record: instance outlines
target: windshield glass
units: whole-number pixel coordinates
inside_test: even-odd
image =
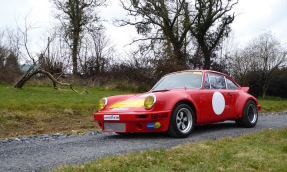
[[[171,74],[166,76],[165,76],[159,80],[157,84],[150,90],[152,91],[163,90],[177,88],[201,88],[202,78],[202,72],[182,72],[180,73]]]

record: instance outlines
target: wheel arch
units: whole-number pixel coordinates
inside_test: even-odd
[[[173,107],[173,109],[179,104],[186,104],[192,109],[194,113],[195,122],[196,124],[197,118],[197,111],[196,107],[193,102],[189,100],[184,99],[182,100],[177,101]]]
[[[239,118],[241,118],[243,113],[245,104],[250,100],[254,102],[257,106],[258,104],[258,103],[257,99],[252,96],[248,95],[250,96],[246,96],[242,95],[243,96],[240,96],[237,100],[235,107],[236,107],[236,114],[240,115],[239,116]]]

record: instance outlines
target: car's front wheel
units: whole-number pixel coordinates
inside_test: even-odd
[[[173,110],[171,116],[168,130],[168,134],[174,137],[180,137],[184,138],[189,136],[192,131],[194,127],[194,113],[192,109],[186,104],[177,104]]]
[[[244,107],[243,114],[242,113],[242,118],[238,120],[236,120],[236,122],[239,126],[249,128],[254,127],[257,123],[258,119],[258,115],[257,106],[254,101],[248,100],[250,101],[247,101]]]

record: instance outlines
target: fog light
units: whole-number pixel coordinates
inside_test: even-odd
[[[161,126],[160,122],[156,122],[154,125],[154,128],[157,129],[161,127]]]

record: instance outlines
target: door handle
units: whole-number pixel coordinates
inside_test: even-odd
[[[232,93],[227,93],[228,96],[232,96]]]

